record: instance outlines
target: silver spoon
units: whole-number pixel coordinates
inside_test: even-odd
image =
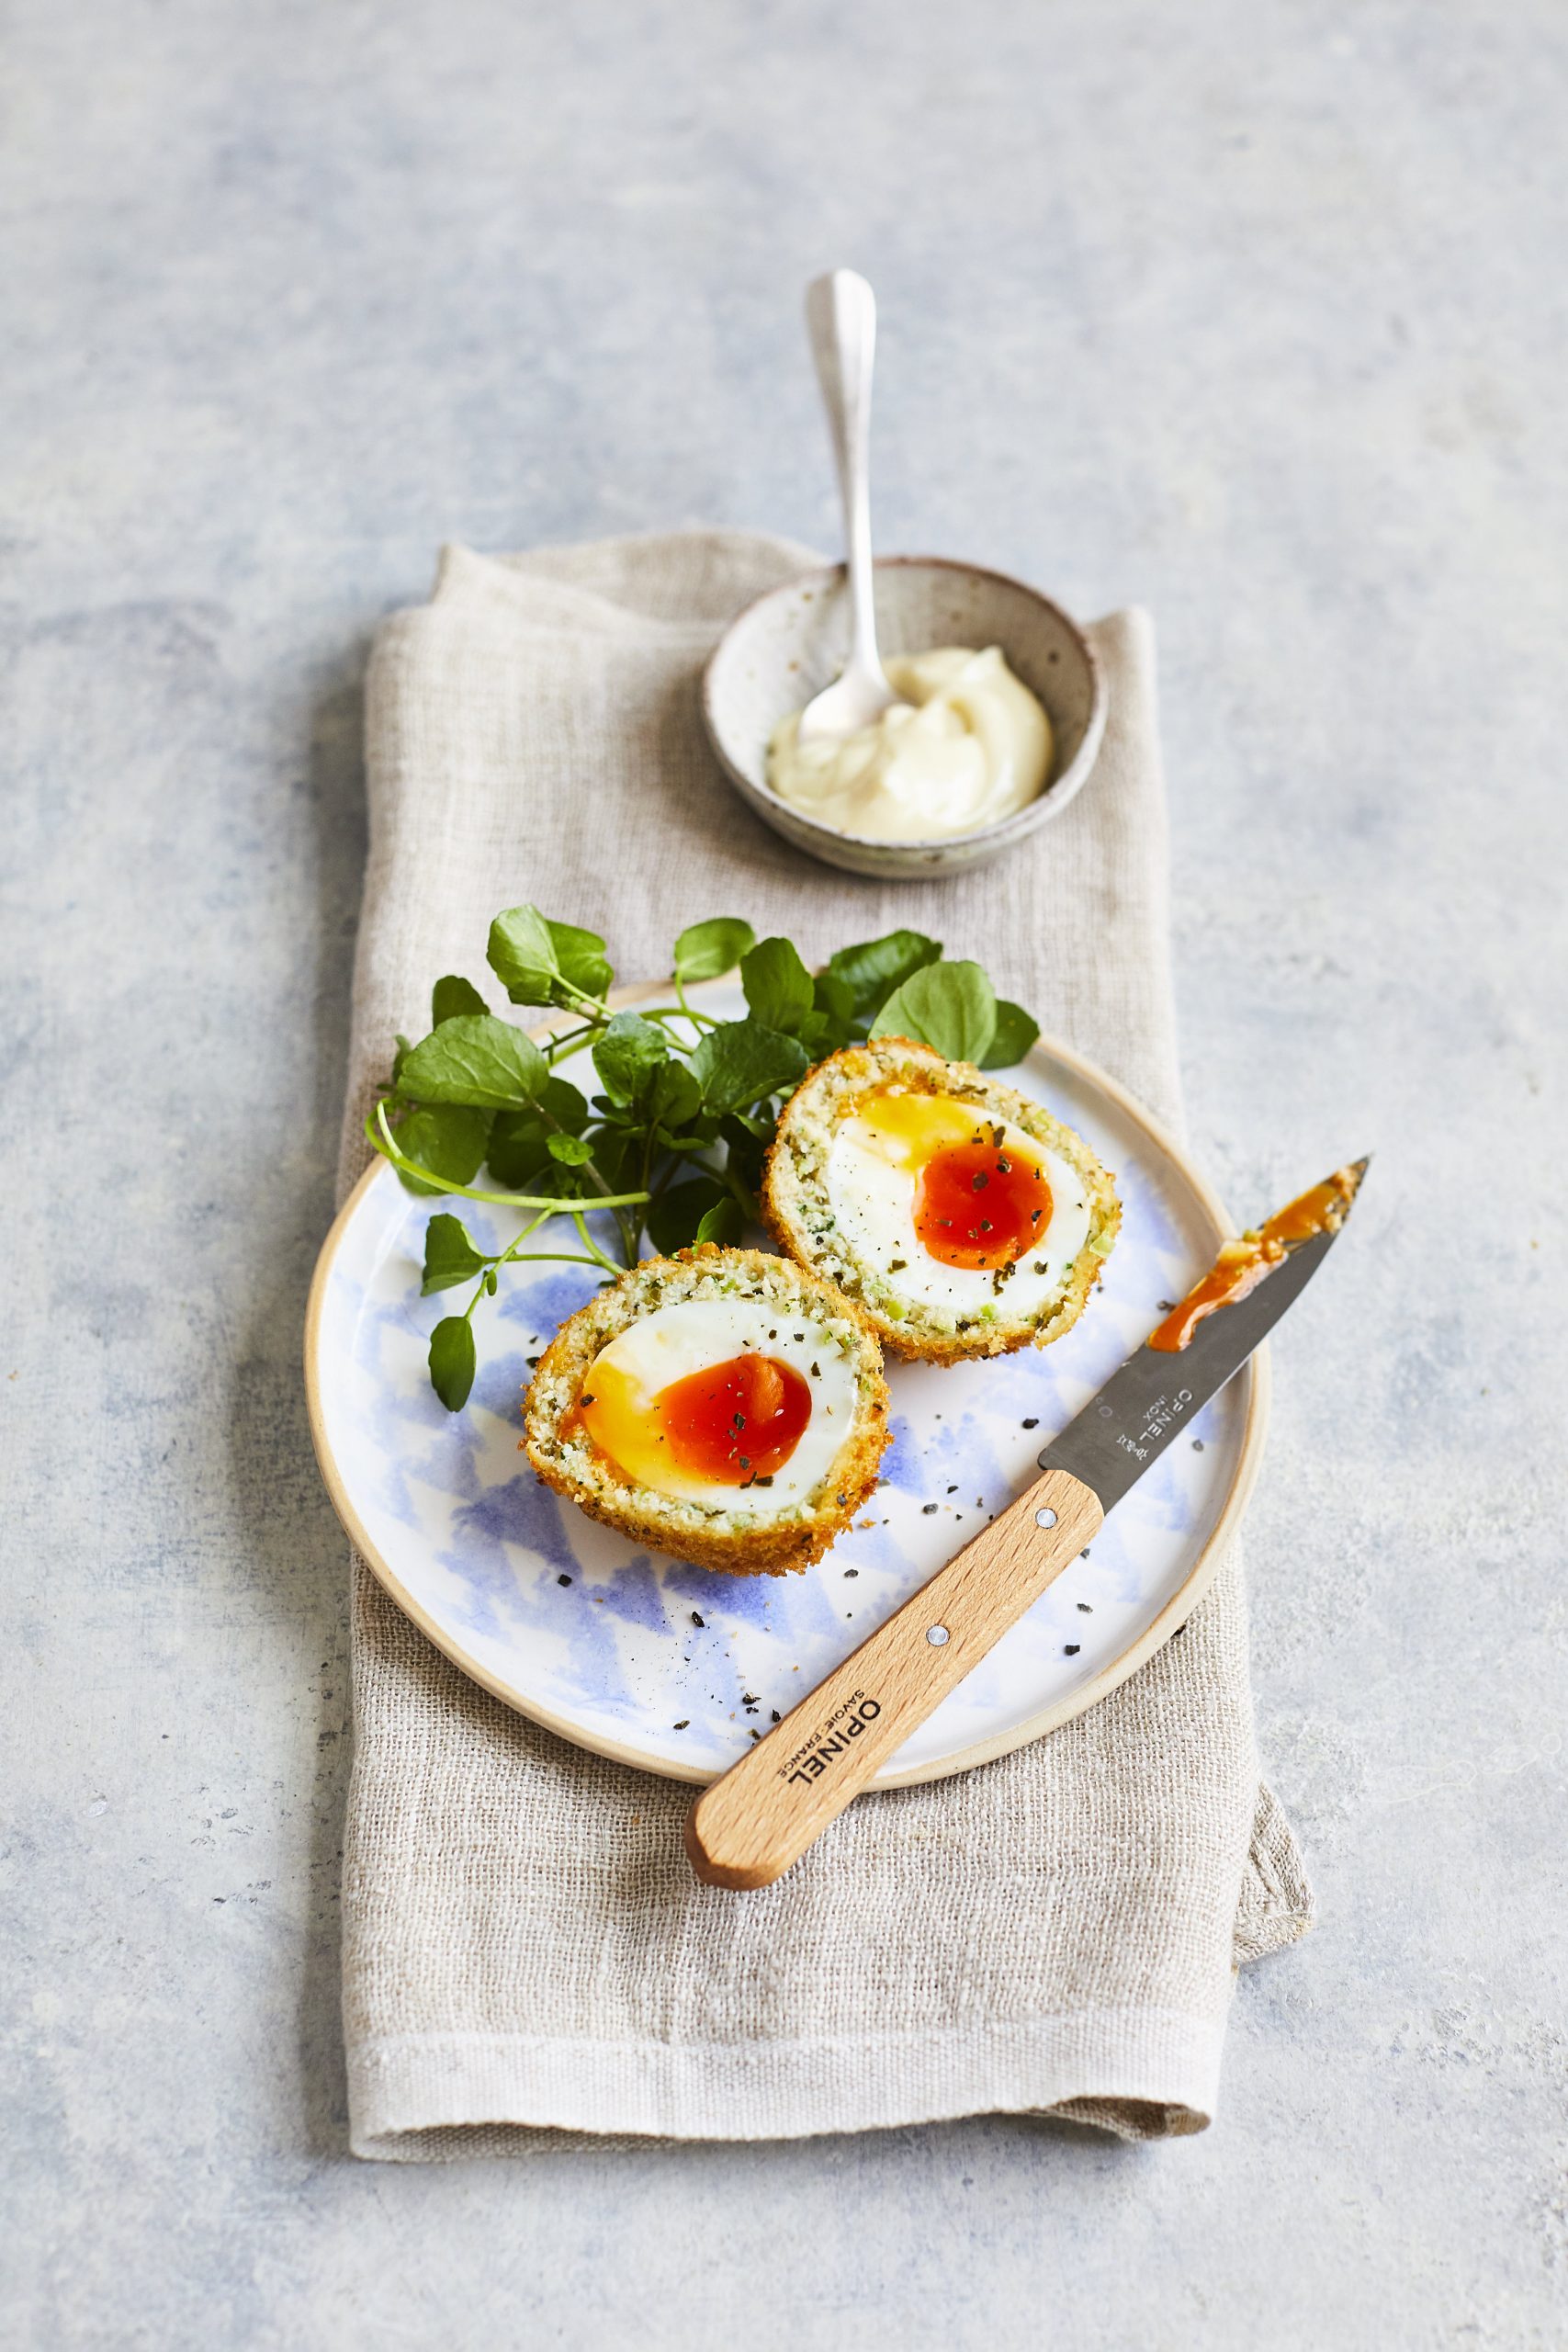
[[[874,724],[886,710],[903,702],[885,675],[876,643],[870,522],[868,447],[875,325],[875,300],[870,284],[853,271],[837,270],[811,283],[806,294],[806,312],[813,353],[828,413],[843,506],[852,615],[852,645],[841,676],[808,702],[798,719],[800,741],[840,737]]]

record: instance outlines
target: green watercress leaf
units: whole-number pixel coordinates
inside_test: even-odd
[[[526,903],[499,913],[491,922],[487,945],[487,959],[513,1002],[544,1005],[551,1003],[559,976],[558,962],[549,926],[537,909]]]
[[[743,1228],[743,1221],[739,1204],[728,1193],[703,1216],[696,1229],[695,1239],[696,1244],[715,1243],[722,1247],[731,1247],[739,1242]]]
[[[592,1147],[584,1136],[551,1132],[547,1138],[547,1150],[551,1159],[560,1165],[573,1168],[581,1166],[592,1159]]]
[[[801,1023],[814,1009],[813,981],[793,943],[784,937],[769,937],[750,949],[741,959],[740,973],[747,1003],[755,1018],[773,1030],[791,1035],[799,1034]]]
[[[980,1062],[990,1048],[997,1030],[996,999],[989,981],[980,966],[971,961],[943,962],[924,966],[910,975],[883,1005],[872,1027],[872,1035],[903,1035],[930,1045],[947,1058]]]
[[[574,1084],[552,1073],[547,1080],[538,1100],[539,1109],[559,1127],[569,1133],[581,1134],[588,1124],[589,1107],[586,1099]]]
[[[558,1129],[576,1136],[588,1124],[589,1107],[580,1091],[570,1082],[553,1074],[547,1079],[537,1105],[520,1111],[497,1113],[491,1123],[488,1159],[491,1172],[500,1185],[524,1191],[534,1189],[531,1181],[542,1169],[550,1166],[549,1137]]]
[[[735,968],[755,943],[755,935],[750,923],[739,918],[715,918],[692,925],[680,934],[674,945],[674,976],[682,984],[720,977]]]
[[[505,986],[512,1001],[517,1003],[570,1005],[578,994],[600,999],[615,978],[600,935],[579,926],[550,921],[531,904],[504,910],[492,921],[487,945],[487,959]]]
[[[451,1412],[460,1411],[471,1391],[476,1367],[476,1348],[471,1326],[465,1317],[448,1317],[437,1323],[430,1340],[429,1367],[432,1385],[444,1406]]]
[[[726,1145],[729,1165],[754,1193],[760,1188],[765,1159],[776,1129],[776,1122],[771,1114],[759,1116],[747,1114],[728,1114],[719,1122],[719,1137]]]
[[[450,1183],[470,1184],[487,1157],[491,1120],[489,1113],[456,1103],[436,1103],[416,1109],[398,1123],[393,1131],[398,1148],[405,1156]],[[399,1169],[399,1177],[405,1189],[419,1195],[440,1191],[439,1185],[425,1185]]]
[[[739,1111],[786,1087],[793,1087],[806,1072],[808,1057],[799,1042],[752,1019],[725,1023],[705,1032],[691,1057],[691,1070],[701,1088],[705,1108],[716,1114]]]
[[[546,926],[555,951],[558,974],[570,989],[601,1000],[614,982],[614,971],[604,953],[605,942],[600,935],[576,925],[547,920]]]
[[[536,1100],[548,1073],[541,1050],[517,1027],[488,1013],[457,1015],[442,1023],[404,1058],[399,1089],[405,1097],[420,1102],[461,1103],[482,1109],[515,1109]]]
[[[803,1024],[799,1033],[810,1051],[825,1053],[836,1050],[851,1041],[855,1015],[855,995],[852,983],[842,976],[829,970],[817,974],[813,985],[814,1008],[823,1023],[819,1039],[814,1044],[807,1034],[808,1024]]]
[[[484,998],[473,985],[461,976],[446,975],[435,982],[433,991],[432,1025],[436,1028],[448,1019],[466,1013],[482,1014],[490,1010]]]
[[[731,1197],[717,1178],[705,1174],[674,1185],[648,1211],[648,1232],[656,1250],[666,1257],[694,1242],[704,1219],[716,1206]]]
[[[648,1084],[642,1105],[649,1124],[660,1131],[669,1142],[697,1118],[701,1107],[702,1096],[700,1085],[685,1064],[671,1057],[653,1071]]]
[[[996,1005],[997,1025],[991,1044],[980,1062],[982,1069],[1010,1069],[1021,1062],[1039,1035],[1039,1024],[1028,1012],[1010,1001],[998,1000]]]
[[[853,1015],[862,1020],[871,1020],[881,1009],[890,995],[917,971],[938,961],[942,953],[940,943],[908,928],[897,930],[877,939],[837,951],[829,960],[828,976],[847,985],[852,992]]]
[[[600,1125],[592,1135],[594,1165],[611,1193],[637,1189],[640,1184],[643,1139],[639,1127],[619,1128]],[[574,1180],[581,1192],[581,1180]]]
[[[616,1012],[592,1047],[592,1061],[612,1104],[629,1105],[639,1102],[650,1074],[670,1058],[670,1047],[661,1031],[636,1012]]]
[[[484,1271],[490,1261],[476,1249],[461,1219],[448,1213],[433,1216],[426,1229],[422,1296],[472,1280]]]

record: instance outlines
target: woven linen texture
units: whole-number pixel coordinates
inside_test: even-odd
[[[344,1991],[353,2147],[362,2155],[401,2160],[529,2151],[547,2134],[761,2139],[898,2125],[982,2111],[1054,2112],[1140,2139],[1200,2131],[1213,2115],[1234,1965],[1302,1934],[1312,1902],[1291,1829],[1258,1776],[1240,1569],[1234,1550],[1186,1630],[1110,1698],[1047,1739],[963,1777],[862,1799],[779,1885],[739,1894],[694,1882],[679,1835],[691,1792],[566,1746],[474,1687],[403,1618],[360,1560],[354,1563],[355,1753],[345,1841]],[[624,979],[664,973],[677,930],[716,912],[792,935],[808,959],[908,922],[972,954],[1054,1034],[1107,1067],[1168,1125],[1180,1125],[1168,945],[1167,841],[1149,620],[1130,611],[1092,628],[1110,686],[1110,725],[1094,775],[1070,808],[1004,865],[911,887],[840,875],[802,856],[750,817],[721,776],[700,726],[698,673],[724,625],[747,600],[818,560],[805,549],[753,535],[697,531],[489,559],[448,549],[430,604],[392,617],[378,633],[367,687],[370,846],[356,970],[343,1190],[365,1164],[360,1124],[397,1030],[423,1034],[433,978],[452,969],[480,978],[490,915],[523,899],[604,933]]]

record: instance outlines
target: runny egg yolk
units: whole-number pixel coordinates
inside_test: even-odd
[[[1004,1125],[954,1098],[888,1090],[862,1100],[853,1114],[871,1145],[894,1165],[908,1170],[914,1180],[912,1217],[918,1239],[931,1257],[949,1266],[982,1269],[1010,1265],[1043,1238],[1052,1221],[1053,1193],[1041,1160],[1009,1138]]]
[[[620,1368],[600,1363],[592,1372],[577,1409],[594,1444],[634,1478],[657,1487],[671,1464],[687,1477],[739,1488],[770,1477],[788,1462],[812,1416],[811,1385],[794,1366],[778,1359],[749,1351],[676,1379],[651,1397]]]

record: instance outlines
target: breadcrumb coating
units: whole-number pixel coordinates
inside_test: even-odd
[[[802,1569],[826,1551],[874,1488],[888,1439],[886,1390],[879,1345],[869,1320],[852,1303],[807,1269],[763,1251],[702,1245],[675,1258],[643,1260],[564,1322],[541,1359],[525,1394],[524,1450],[541,1480],[592,1517],[650,1548],[724,1573],[780,1575]],[[573,1413],[592,1365],[605,1347],[632,1323],[667,1306],[727,1295],[760,1302],[796,1319],[806,1316],[847,1359],[856,1381],[854,1419],[824,1479],[805,1499],[771,1507],[767,1491],[716,1488],[713,1504],[669,1497],[635,1482],[594,1445]]]
[[[761,1200],[768,1227],[783,1250],[799,1265],[835,1285],[874,1328],[886,1349],[897,1356],[943,1363],[1048,1345],[1069,1329],[1082,1313],[1117,1237],[1121,1212],[1112,1180],[1082,1138],[1042,1105],[964,1062],[947,1060],[931,1047],[905,1038],[886,1036],[839,1051],[807,1074],[782,1114],[764,1173]],[[864,1098],[894,1082],[915,1092],[951,1096],[1022,1131],[1072,1167],[1085,1185],[1090,1218],[1086,1241],[1068,1269],[1062,1288],[1035,1308],[1010,1315],[1005,1294],[976,1309],[939,1306],[911,1298],[858,1256],[834,1213],[827,1182],[835,1125]]]

